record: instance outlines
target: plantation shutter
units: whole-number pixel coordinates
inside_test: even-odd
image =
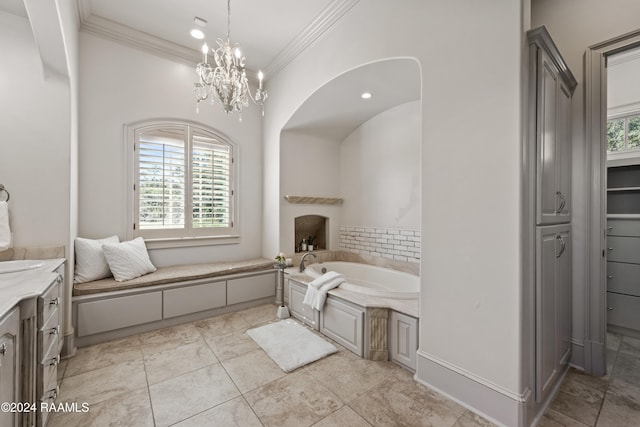
[[[194,228],[231,227],[231,212],[232,190],[230,178],[231,174],[232,153],[230,145],[199,133],[194,132],[192,139],[192,224]]]
[[[138,197],[139,229],[171,229],[184,228],[185,222],[185,137],[183,129],[166,129],[160,130],[152,130],[140,134],[138,140]]]

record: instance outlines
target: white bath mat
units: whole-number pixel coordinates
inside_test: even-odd
[[[300,367],[334,353],[338,351],[336,347],[305,328],[294,320],[286,319],[250,330],[246,332],[278,365],[285,372],[290,372]]]

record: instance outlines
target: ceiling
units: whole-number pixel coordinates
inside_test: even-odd
[[[195,65],[201,58],[200,51],[203,41],[193,39],[188,32],[197,25],[193,22],[196,16],[206,20],[205,39],[210,46],[215,46],[215,40],[227,36],[227,2],[223,0],[77,0],[81,31],[91,33],[189,65]],[[231,5],[231,41],[241,45],[250,76],[259,69],[264,71],[268,90],[268,80],[326,32],[361,0],[232,0]],[[312,94],[291,118],[285,128],[342,139],[366,120],[394,106],[420,98],[420,73],[414,60],[382,61],[357,68],[339,76]],[[27,17],[23,0],[0,0],[0,10]],[[365,102],[359,97],[362,91],[370,91],[374,96]]]

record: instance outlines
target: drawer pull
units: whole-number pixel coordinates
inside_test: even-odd
[[[606,249],[608,249],[608,251],[613,251],[613,248],[610,247]]]
[[[55,357],[50,359],[48,363],[45,363],[49,366],[57,366],[60,362],[60,355],[58,355]]]
[[[4,356],[5,355],[7,351],[7,347],[6,343],[2,343],[0,346],[0,356]]]
[[[49,334],[52,335],[56,335],[60,334],[60,325],[58,325],[55,327],[50,329]]]
[[[609,278],[607,279],[611,279],[614,277],[611,275],[606,276]]]
[[[57,386],[53,389],[51,389],[44,393],[42,398],[41,401],[52,400],[53,400],[57,399],[59,392],[59,386]]]
[[[49,304],[49,305],[53,305],[58,306],[60,303],[60,299],[61,298],[57,297],[56,298],[50,301]]]
[[[615,228],[611,226],[612,227],[608,227],[607,230],[611,231]]]
[[[611,311],[615,308],[612,307],[608,307],[608,310]]]

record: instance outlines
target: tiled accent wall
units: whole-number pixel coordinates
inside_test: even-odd
[[[421,253],[420,240],[420,231],[416,230],[353,226],[340,226],[340,249],[351,252],[368,255],[409,262],[419,262]]]

